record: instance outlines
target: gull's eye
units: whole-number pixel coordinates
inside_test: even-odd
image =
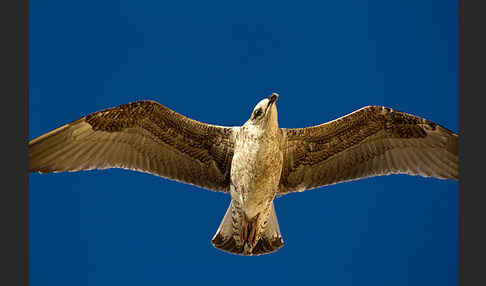
[[[262,113],[262,109],[257,109],[254,113],[254,118],[255,118],[259,117]]]

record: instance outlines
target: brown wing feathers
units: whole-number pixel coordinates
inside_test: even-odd
[[[29,144],[29,171],[53,172],[111,168],[124,168],[138,170],[211,189],[228,191],[230,170],[234,141],[233,128],[205,124],[185,117],[153,101],[139,101],[93,113],[32,140]],[[407,174],[454,179],[458,179],[457,135],[439,125],[419,117],[379,106],[368,106],[331,122],[307,128],[291,129],[282,129],[284,137],[284,163],[281,179],[281,193],[304,190],[345,181],[379,175],[394,174]]]
[[[345,181],[379,175],[394,174],[407,174],[454,179],[458,179],[457,135],[439,125],[422,118],[383,107],[377,106],[368,106],[331,122],[312,127],[296,129],[283,129],[288,141],[284,149],[284,164],[281,180],[281,193],[304,190]]]
[[[29,171],[52,172],[113,168],[124,168],[138,170],[215,190],[229,191],[229,175],[230,165],[233,154],[233,139],[232,128],[205,124],[185,117],[153,101],[139,101],[100,111],[86,116],[52,131],[29,142]]]

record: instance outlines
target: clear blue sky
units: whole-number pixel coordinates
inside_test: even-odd
[[[273,91],[280,93],[278,105],[280,127],[304,127],[332,120],[367,105],[382,105],[424,117],[457,132],[457,0],[325,1],[284,3],[280,1],[217,1],[173,1],[179,4],[169,4],[164,1],[35,1],[31,2],[31,38],[30,139],[91,112],[133,101],[151,99],[199,121],[222,125],[241,125],[247,120],[254,105]],[[400,175],[380,177],[335,185],[277,199],[275,205],[285,246],[276,253],[258,257],[243,257],[230,255],[213,248],[210,242],[228,206],[230,196],[140,173],[114,170],[30,175],[31,215],[31,285],[230,285],[307,285],[457,285],[457,182]]]

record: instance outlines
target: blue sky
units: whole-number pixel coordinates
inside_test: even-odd
[[[424,117],[457,132],[457,1],[447,0],[346,1],[282,2],[227,2],[180,1],[170,4],[165,1],[46,1],[31,1],[30,119],[30,139],[89,113],[128,102],[150,98],[198,121],[229,126],[244,124],[257,101],[274,91],[280,94],[278,105],[280,126],[289,128],[315,125],[340,117],[366,105],[382,105]],[[277,199],[275,205],[285,246],[276,253],[258,257],[243,257],[230,255],[213,248],[210,242],[229,204],[229,196],[141,173],[114,169],[102,171],[30,175],[31,254],[30,263],[31,285],[207,285],[252,285],[258,283],[289,285],[313,283],[334,285],[457,285],[457,182],[400,175],[373,178],[326,187]]]

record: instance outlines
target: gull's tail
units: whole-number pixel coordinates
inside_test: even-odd
[[[267,222],[261,234],[258,233],[261,231],[260,225],[264,225],[259,220],[259,215],[249,220],[244,213],[240,211],[235,206],[235,202],[232,201],[216,233],[211,241],[214,247],[234,254],[251,256],[265,254],[274,252],[283,246],[284,243],[282,239],[274,207],[272,202]]]

